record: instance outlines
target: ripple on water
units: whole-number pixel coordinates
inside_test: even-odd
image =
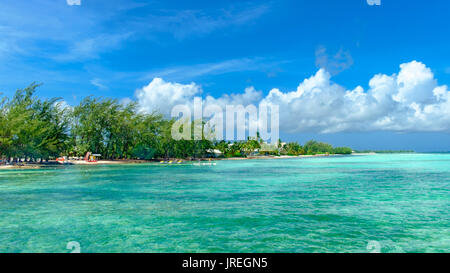
[[[409,155],[387,155],[275,160],[221,161],[215,166],[162,166],[153,164],[101,166],[70,166],[66,168],[35,170],[9,170],[0,172],[0,252],[67,252],[66,244],[71,241],[79,241],[83,252],[367,252],[368,241],[378,241],[382,252],[450,252],[450,168],[450,155],[413,154]]]

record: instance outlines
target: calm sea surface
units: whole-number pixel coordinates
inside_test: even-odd
[[[67,243],[73,241],[79,242],[82,252],[367,252],[371,251],[392,252],[450,252],[450,154],[409,154],[401,155],[353,156],[326,158],[232,161],[220,161],[214,166],[139,164],[135,165],[75,166],[36,170],[0,170],[0,252],[68,252]]]

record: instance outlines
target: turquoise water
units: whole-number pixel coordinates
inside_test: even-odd
[[[68,242],[75,241],[81,245],[81,252],[368,252],[368,241],[374,241],[381,252],[450,252],[450,154],[409,154],[296,159],[229,161],[219,161],[216,166],[188,166],[147,164],[96,166],[74,166],[36,170],[0,170],[0,252],[71,252],[66,247]]]

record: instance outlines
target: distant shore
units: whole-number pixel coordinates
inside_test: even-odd
[[[322,157],[326,157],[343,156],[339,155],[317,154],[319,155],[308,155],[290,156],[286,155],[276,156],[253,156],[243,157],[221,158],[206,158],[187,160],[189,159],[166,159],[144,160],[99,160],[95,162],[89,162],[82,160],[69,160],[64,163],[59,163],[55,161],[51,161],[44,163],[23,163],[8,165],[0,165],[0,170],[9,169],[36,169],[48,167],[52,167],[72,165],[107,165],[130,164],[141,164],[150,163],[159,164],[162,160],[164,163],[173,162],[178,162],[180,161],[184,163],[190,162],[207,161],[218,161],[235,160],[233,161],[242,160],[255,160],[260,159],[264,160],[277,159],[309,158]]]

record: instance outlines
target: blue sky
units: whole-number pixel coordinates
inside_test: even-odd
[[[251,85],[265,97],[275,88],[285,92],[296,90],[300,83],[313,76],[322,68],[331,76],[331,81],[348,90],[361,86],[365,93],[370,91],[369,81],[377,74],[389,75],[401,74],[400,65],[416,61],[424,65],[432,73],[435,85],[429,88],[430,94],[436,86],[450,85],[450,24],[448,20],[449,1],[381,0],[381,6],[369,6],[366,0],[324,1],[168,1],[82,0],[80,5],[68,5],[65,0],[3,1],[0,5],[0,92],[8,95],[34,81],[44,83],[38,94],[43,97],[61,97],[70,104],[75,104],[88,95],[133,99],[136,91],[148,85],[156,76],[172,83],[189,84],[193,82],[202,89],[202,95],[219,98],[225,94],[242,93]],[[313,127],[291,132],[282,131],[282,138],[303,142],[310,138],[328,141],[336,145],[351,145],[358,149],[415,149],[421,151],[450,150],[450,127],[444,102],[439,105],[423,101],[418,103],[426,114],[426,105],[434,105],[442,111],[434,114],[444,116],[437,127],[424,122],[423,131],[409,124],[391,124],[385,128],[374,126],[359,130],[355,124],[343,129],[324,133],[323,128]],[[404,99],[401,103],[409,106],[414,102]],[[411,70],[417,69],[427,72],[418,65]],[[422,119],[430,119],[435,116],[428,116]]]

